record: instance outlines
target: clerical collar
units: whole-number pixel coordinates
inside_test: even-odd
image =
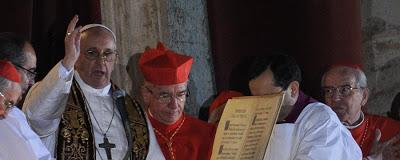
[[[177,128],[178,128],[182,121],[183,121],[184,113],[182,113],[181,117],[173,124],[167,125],[169,124],[164,124],[160,122],[154,118],[153,117],[150,112],[149,110],[148,113],[147,111],[148,115],[148,116],[151,123],[153,127],[162,132],[165,133],[169,134],[169,133],[173,131]]]
[[[364,117],[364,113],[362,112],[360,112],[360,119],[361,119],[359,123],[354,125],[347,125],[343,123],[346,127],[348,129],[353,129],[358,127],[363,123],[365,118]]]
[[[79,75],[79,73],[78,72],[74,72],[75,78],[76,80],[79,84],[82,90],[83,90],[89,93],[99,96],[106,96],[110,95],[109,92],[111,87],[111,83],[106,86],[105,87],[101,89],[97,89],[90,86],[83,81]]]
[[[295,122],[303,110],[306,106],[312,103],[318,102],[318,101],[307,95],[303,92],[300,89],[298,98],[295,104],[294,105],[292,110],[288,115],[283,121],[277,122],[278,124],[281,123],[295,123]]]

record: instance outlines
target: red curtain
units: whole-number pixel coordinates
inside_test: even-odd
[[[28,38],[32,43],[37,55],[38,61],[38,80],[42,79],[48,72],[64,55],[64,47],[63,42],[67,26],[69,21],[73,16],[75,14],[79,14],[80,21],[78,25],[82,25],[90,23],[101,23],[100,0],[14,0],[12,1],[0,1],[0,18],[5,21],[0,26],[0,32],[15,32]]]
[[[271,0],[257,1],[221,0],[217,1],[209,0],[208,5],[209,20],[211,36],[211,44],[215,70],[215,74],[218,91],[230,88],[246,92],[247,88],[246,79],[246,71],[250,57],[259,54],[267,54],[272,51],[283,50],[294,57],[302,68],[303,76],[302,89],[313,96],[318,98],[320,93],[319,91],[320,79],[323,72],[329,65],[340,62],[361,63],[361,48],[360,1],[334,0],[327,0],[323,1],[313,0],[294,1],[290,0],[285,0],[275,1]]]

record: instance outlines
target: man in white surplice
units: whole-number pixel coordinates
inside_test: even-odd
[[[299,87],[301,80],[301,71],[293,58],[283,54],[273,54],[271,55],[257,57],[250,70],[249,79],[249,87],[251,94],[257,96],[284,92],[284,98],[277,122],[274,128],[264,159],[267,160],[361,160],[361,151],[348,130],[343,126],[334,112],[326,105],[317,101],[301,92]]]
[[[13,104],[16,104],[20,98],[22,92],[22,88],[20,84],[22,81],[20,74],[13,65],[8,61],[0,60],[0,160],[18,160],[22,159],[27,160],[50,160],[51,156],[49,152],[43,144],[37,134],[31,129],[23,112]]]
[[[108,28],[102,25],[96,24],[92,24],[81,27],[75,28],[76,24],[78,20],[78,16],[74,16],[67,29],[67,33],[65,39],[65,56],[48,74],[42,81],[34,85],[28,94],[25,101],[23,109],[27,116],[33,129],[40,135],[43,142],[57,159],[63,158],[92,159],[132,159],[133,156],[137,159],[159,159],[163,159],[162,154],[156,141],[152,130],[147,129],[152,126],[144,125],[145,129],[142,128],[136,129],[132,122],[126,125],[126,121],[130,122],[131,118],[141,118],[142,123],[135,123],[135,125],[146,124],[146,117],[142,112],[140,107],[126,106],[127,111],[120,109],[113,94],[116,86],[111,83],[110,78],[117,57],[116,48],[116,38],[113,32]],[[148,135],[142,135],[150,137],[150,145],[145,141],[141,149],[147,149],[141,153],[136,146],[131,148],[128,132],[133,135],[138,134],[132,138],[136,141],[141,138],[140,133],[148,132]],[[137,111],[135,116],[130,116],[130,109]],[[135,155],[128,155],[132,151]],[[143,153],[148,153],[148,155],[139,155]],[[128,114],[128,118],[124,118],[126,114]]]

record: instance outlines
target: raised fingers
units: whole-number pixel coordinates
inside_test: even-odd
[[[75,63],[79,56],[80,48],[80,32],[81,26],[75,28],[78,21],[78,17],[79,16],[75,15],[70,22],[67,28],[66,34],[64,42],[65,42],[65,54],[64,58],[62,62],[64,67],[69,70],[72,69]]]
[[[73,32],[80,31],[75,29],[76,27],[76,25],[78,21],[79,20],[78,15],[74,15],[73,19],[71,20],[67,28],[67,36],[70,36]]]

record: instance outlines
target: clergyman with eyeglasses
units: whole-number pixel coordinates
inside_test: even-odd
[[[8,32],[2,32],[0,35],[0,59],[10,61],[16,67],[20,74],[21,78],[21,83],[20,83],[22,91],[22,98],[20,102],[17,106],[22,108],[22,103],[26,93],[29,87],[35,83],[36,71],[36,64],[37,60],[35,51],[30,42],[20,35],[14,33]]]
[[[386,117],[368,114],[361,109],[366,106],[369,95],[369,90],[367,84],[367,77],[358,65],[350,64],[339,64],[331,67],[324,74],[321,81],[322,92],[325,100],[325,103],[330,106],[342,122],[351,132],[353,137],[361,148],[364,159],[374,160],[377,159],[400,159],[400,144],[398,144],[400,139],[400,122]]]
[[[163,43],[158,43],[157,48],[146,50],[140,58],[139,63],[140,69],[143,74],[145,81],[142,87],[142,94],[148,117],[155,133],[156,139],[150,139],[150,141],[157,141],[166,160],[206,160],[210,158],[215,130],[214,126],[185,114],[184,110],[186,98],[189,94],[188,85],[189,75],[193,61],[192,57],[176,53],[164,47]]]
[[[248,84],[252,96],[259,96],[271,94],[284,93],[284,96],[278,118],[273,130],[268,147],[265,154],[264,160],[292,160],[296,159],[313,160],[361,160],[361,152],[359,148],[348,130],[343,126],[334,112],[329,107],[322,103],[305,94],[300,90],[301,76],[301,71],[294,58],[280,52],[274,53],[257,56],[249,69],[249,80]]]
[[[18,108],[14,106],[20,98],[22,91],[20,84],[21,80],[20,75],[14,66],[11,62],[2,60],[0,60],[0,141],[0,160],[18,160],[22,159],[43,160],[50,160],[52,159],[50,154],[46,147],[44,146],[39,137],[30,127],[23,112]]]
[[[23,109],[33,129],[39,134],[49,150],[56,159],[108,160],[112,159],[117,160],[133,159],[138,160],[146,159],[148,152],[153,149],[149,145],[149,132],[144,112],[137,102],[111,82],[111,75],[118,57],[115,34],[110,28],[100,24],[91,24],[77,27],[78,18],[77,14],[69,23],[64,40],[65,48],[64,58],[49,72],[43,80],[35,84],[31,89],[26,98]]]

